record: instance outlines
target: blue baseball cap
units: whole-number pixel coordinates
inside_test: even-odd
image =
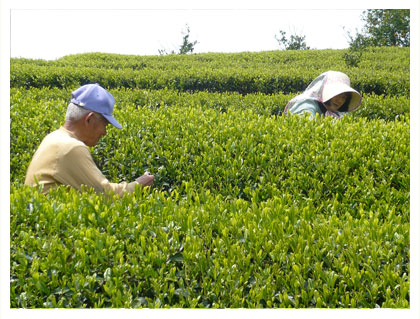
[[[118,122],[112,115],[115,102],[114,97],[106,90],[96,83],[97,84],[88,84],[83,86],[72,92],[72,96],[71,103],[75,104],[83,108],[99,113],[105,117],[111,125],[121,130],[122,126]]]

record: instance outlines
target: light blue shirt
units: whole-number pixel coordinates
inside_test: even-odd
[[[348,113],[346,112],[336,112],[328,111],[327,109],[326,113],[323,113],[320,106],[319,105],[318,101],[309,98],[295,103],[288,111],[292,114],[306,115],[309,114],[309,119],[313,119],[316,115],[317,114],[320,116],[333,116],[337,118],[342,118]]]
[[[306,99],[305,100],[299,103],[294,104],[288,111],[293,114],[302,114],[300,115],[310,114],[310,119],[314,118],[318,112],[319,116],[323,115],[322,111],[318,104],[317,100]]]

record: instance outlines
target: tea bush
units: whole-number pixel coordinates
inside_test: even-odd
[[[194,94],[177,92],[170,90],[159,90],[155,91],[126,89],[111,90],[117,101],[115,112],[116,116],[125,128],[121,131],[110,130],[109,136],[104,139],[96,149],[96,154],[106,146],[97,160],[107,175],[109,170],[101,161],[108,162],[115,152],[127,157],[139,156],[139,144],[124,152],[121,148],[138,141],[143,144],[152,143],[153,135],[161,134],[162,138],[152,144],[156,146],[168,144],[164,137],[172,137],[180,143],[191,144],[186,138],[180,139],[178,129],[184,122],[189,111],[191,131],[188,137],[195,135],[193,122],[204,131],[206,121],[212,124],[220,121],[220,126],[232,126],[232,121],[225,121],[229,116],[237,126],[242,125],[242,116],[246,116],[245,121],[258,123],[268,121],[274,124],[288,119],[276,119],[273,115],[281,115],[284,107],[293,95],[278,94],[274,95],[250,94],[245,96],[235,93],[215,93],[199,92]],[[62,125],[72,89],[62,90],[55,88],[32,89],[24,90],[11,88],[10,126],[11,134],[11,180],[23,182],[27,166],[33,154],[44,136]],[[392,121],[401,117],[409,118],[409,99],[402,97],[389,97],[370,95],[364,95],[363,103],[359,110],[350,114],[351,118],[361,118],[384,119]],[[139,170],[134,170],[138,164],[132,160],[120,159],[114,164],[124,163],[123,172],[113,178],[132,178],[139,174]],[[150,155],[149,162],[145,167],[151,170],[153,166],[164,167],[167,155],[156,154]],[[171,121],[172,125],[178,125],[173,132],[166,121]],[[132,165],[134,171],[124,173],[126,167],[130,170]],[[227,148],[227,146],[220,142],[221,148]],[[266,135],[272,134],[268,130],[273,128],[267,128]],[[242,128],[238,127],[237,130],[240,135]],[[186,149],[191,153],[191,145]],[[274,147],[270,152],[278,152]],[[214,131],[207,134],[214,135]],[[120,171],[119,166],[114,169]],[[289,143],[294,144],[292,139]]]
[[[377,95],[375,87],[363,93],[363,103],[360,109],[341,120],[281,115],[286,102],[295,95],[270,88],[268,63],[303,64],[294,76],[291,92],[297,91],[314,75],[302,68],[325,68],[324,62],[336,54],[334,50],[316,51],[305,53],[217,54],[159,57],[142,57],[99,54],[70,56],[54,61],[12,59],[10,110],[10,178],[10,307],[15,308],[187,307],[192,308],[376,308],[410,308],[410,238],[409,234],[410,194],[410,114],[407,79],[402,73],[407,63],[401,49],[370,50],[366,54],[373,71],[358,83],[371,87],[373,82],[392,88]],[[98,166],[111,181],[132,180],[147,170],[156,175],[155,185],[120,198],[95,193],[90,188],[80,192],[61,186],[44,196],[39,189],[23,186],[26,169],[34,152],[45,135],[62,125],[71,92],[83,81],[95,81],[97,75],[107,82],[116,100],[115,116],[123,126],[122,130],[111,129],[91,153]],[[196,80],[203,81],[205,73],[218,78],[206,92],[185,85],[191,64],[198,70]],[[383,64],[374,61],[392,55],[388,67],[395,71],[392,76],[382,78]],[[140,79],[149,83],[140,89],[131,75],[146,70]],[[242,84],[247,92],[256,91],[247,95],[239,94]],[[243,66],[236,77],[232,72],[239,65]],[[165,67],[171,71],[162,80]],[[203,69],[207,62],[213,71]]]
[[[198,91],[221,92],[234,91],[243,94],[260,92],[265,94],[282,93],[287,94],[302,91],[319,74],[328,70],[337,70],[348,74],[352,81],[352,86],[358,90],[367,93],[409,96],[409,48],[382,48],[368,50],[363,56],[360,68],[347,68],[342,57],[342,50],[305,50],[300,52],[286,51],[276,51],[257,53],[214,54],[154,56],[146,57],[96,53],[67,56],[55,61],[11,59],[11,87],[53,87],[64,88],[96,82],[107,88],[125,87],[130,88],[157,89],[168,88],[181,91]],[[387,61],[385,68],[383,61]]]
[[[11,188],[11,237],[11,307],[189,307],[193,308],[208,307],[222,308],[251,307],[357,307],[361,308],[384,307],[409,307],[409,298],[408,209],[397,210],[396,205],[380,200],[372,211],[369,206],[359,205],[357,218],[352,216],[345,205],[336,199],[319,202],[310,199],[298,200],[288,192],[263,202],[236,199],[226,200],[222,195],[214,195],[209,191],[188,190],[185,197],[175,191],[169,196],[158,191],[138,190],[135,194],[119,199],[106,199],[89,191],[82,193],[61,188],[44,197],[35,189],[24,187]]]

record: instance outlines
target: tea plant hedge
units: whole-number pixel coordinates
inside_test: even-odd
[[[378,94],[409,96],[409,48],[375,48],[363,54],[364,59],[360,64],[360,68],[347,68],[343,58],[344,50],[309,50],[302,52],[275,51],[258,53],[217,54],[212,53],[189,56],[178,55],[143,57],[119,55],[108,55],[97,53],[68,56],[56,61],[43,61],[20,59],[11,59],[11,87],[41,87],[48,86],[62,88],[96,82],[107,88],[123,87],[134,88],[157,89],[169,88],[182,91],[200,91],[221,92],[232,91],[244,94],[260,92],[265,94],[280,93],[294,93],[304,90],[311,81],[321,73],[331,69],[344,72],[352,79],[352,85],[360,91]]]
[[[98,53],[70,56],[54,61],[11,59],[10,126],[10,173],[11,183],[10,206],[10,306],[20,308],[184,307],[193,308],[377,308],[410,308],[409,168],[410,108],[408,77],[409,51],[399,48],[374,49],[367,52],[359,68],[345,70],[341,50],[311,50],[307,52],[274,52],[151,57],[112,55]],[[92,151],[95,162],[111,181],[132,180],[147,170],[156,176],[155,185],[120,198],[96,194],[90,188],[80,192],[62,186],[44,196],[39,189],[23,186],[26,169],[34,152],[44,136],[62,125],[71,91],[86,82],[97,82],[107,87],[116,99],[115,116],[123,126],[122,130],[108,129],[108,133]],[[340,69],[347,72],[360,88],[365,87],[361,108],[340,121],[327,118],[308,119],[303,117],[282,115],[285,104],[315,76],[328,69]]]

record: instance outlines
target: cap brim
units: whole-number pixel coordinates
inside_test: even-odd
[[[113,116],[102,114],[108,121],[111,124],[118,129],[122,129],[122,126],[121,125]]]

